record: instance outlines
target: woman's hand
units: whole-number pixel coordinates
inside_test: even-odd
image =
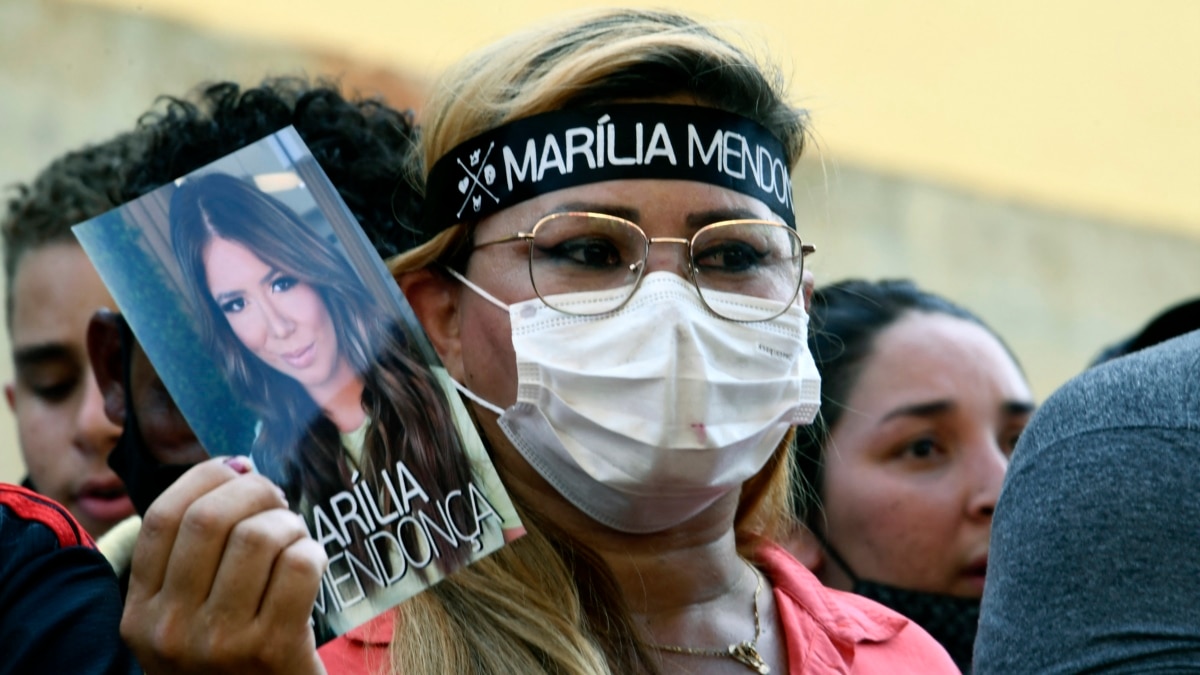
[[[323,673],[309,620],[327,558],[321,547],[308,536],[300,516],[288,510],[281,491],[264,477],[250,472],[249,460],[235,457],[211,459],[193,468],[166,490],[146,513],[134,553],[131,579],[120,631],[148,673]]]

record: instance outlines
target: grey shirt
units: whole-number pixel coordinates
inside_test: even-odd
[[[974,661],[975,673],[1157,672],[1200,671],[1200,334],[1199,330],[1150,349],[1093,368],[1064,385],[1038,410],[1015,450],[993,521],[990,558]]]

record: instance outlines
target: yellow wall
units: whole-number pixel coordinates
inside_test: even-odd
[[[918,175],[989,195],[1200,235],[1200,1],[1168,0],[1140,3],[1123,0],[1012,0],[990,3],[963,3],[927,0],[835,2],[767,0],[660,0],[636,5],[683,7],[762,38],[790,76],[795,96],[811,108],[826,154],[892,172]],[[562,9],[603,4],[546,0],[399,2],[376,0],[205,0],[87,0],[110,6],[161,14],[224,30],[336,49],[432,73],[475,46]]]

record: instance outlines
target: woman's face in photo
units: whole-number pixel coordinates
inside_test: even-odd
[[[914,312],[902,317],[878,335],[825,446],[825,471],[821,491],[825,507],[827,539],[859,578],[908,589],[977,598],[982,596],[993,511],[1014,445],[1033,408],[1031,393],[1017,365],[994,335],[976,324],[947,315]],[[827,585],[849,590],[852,582],[842,569],[827,557],[819,574]]]
[[[246,247],[231,240],[215,237],[207,246],[203,258],[209,293],[239,340],[253,355],[275,370],[296,380],[310,392],[327,384],[339,373],[340,358],[335,327],[323,300],[314,288],[286,272],[272,268]]]

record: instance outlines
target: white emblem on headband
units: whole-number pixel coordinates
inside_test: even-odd
[[[469,202],[472,206],[474,211],[479,212],[482,205],[482,195],[475,194],[477,189],[488,195],[499,205],[500,201],[484,184],[485,183],[489,186],[494,183],[496,175],[495,168],[486,162],[495,146],[494,142],[489,144],[486,154],[480,159],[481,150],[477,149],[470,153],[469,159],[470,167],[464,164],[461,159],[456,160],[458,164],[466,174],[457,184],[460,193],[467,195],[456,214],[460,219]],[[483,181],[479,181],[482,173]],[[479,167],[481,161],[483,166]]]

